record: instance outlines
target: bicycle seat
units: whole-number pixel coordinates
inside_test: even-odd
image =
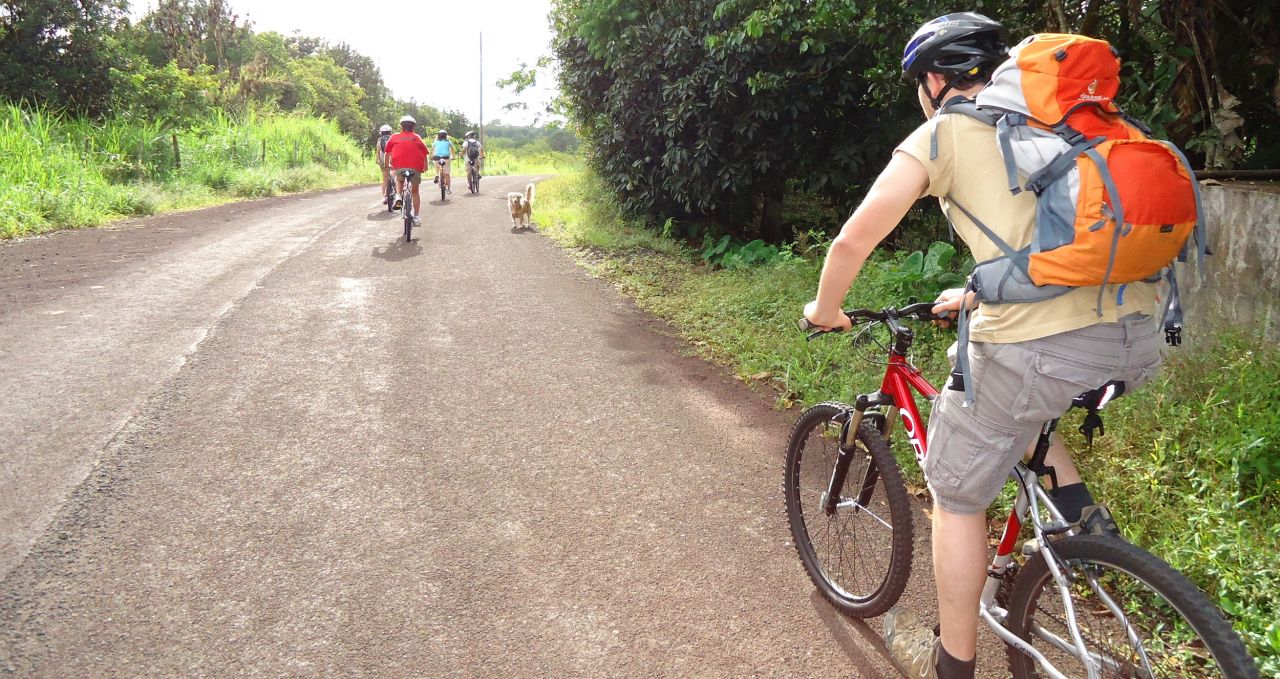
[[[1125,383],[1121,381],[1111,381],[1099,387],[1083,393],[1073,399],[1072,407],[1093,410],[1101,410],[1113,399],[1125,394]]]
[[[400,170],[400,175],[407,177],[411,177],[417,172],[411,169],[404,169]]]

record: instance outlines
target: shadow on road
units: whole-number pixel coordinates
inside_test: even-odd
[[[532,226],[524,226],[518,227],[514,226],[509,230],[513,234],[521,235],[525,234],[536,233],[536,229]]]
[[[835,642],[856,667],[863,668],[863,674],[858,675],[866,679],[898,679],[899,675],[893,672],[888,673],[880,672],[871,669],[874,665],[868,657],[868,651],[881,656],[884,663],[891,663],[887,649],[881,636],[877,633],[863,620],[845,618],[816,591],[811,594],[811,602],[815,611],[829,630]]]
[[[373,257],[391,262],[397,262],[417,256],[423,253],[424,249],[420,243],[418,237],[414,237],[408,244],[400,238],[384,246],[373,248],[371,253]]]
[[[369,214],[365,217],[367,221],[386,221],[400,216],[395,212],[391,212],[384,210],[380,210]]]

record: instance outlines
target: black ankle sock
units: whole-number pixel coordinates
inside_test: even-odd
[[[1070,523],[1079,521],[1083,508],[1096,503],[1083,482],[1073,484],[1061,486],[1051,493],[1065,520]]]
[[[943,646],[939,645],[939,652],[936,669],[938,679],[975,679],[976,659],[967,661],[960,661],[951,656]]]

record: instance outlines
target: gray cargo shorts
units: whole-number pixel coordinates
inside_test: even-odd
[[[935,402],[928,426],[928,451],[923,468],[934,502],[951,513],[964,514],[984,512],[997,496],[1010,472],[1039,434],[1044,423],[1067,412],[1074,397],[1116,379],[1126,382],[1126,393],[1143,385],[1155,375],[1161,363],[1159,329],[1154,318],[1136,313],[1116,323],[1099,324],[1030,341],[1014,343],[970,342],[968,349],[975,400],[971,407],[963,408],[964,392],[952,389],[950,381]]]

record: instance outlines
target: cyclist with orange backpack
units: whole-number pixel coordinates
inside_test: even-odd
[[[1195,180],[1175,150],[1159,148],[1109,102],[1118,84],[1118,61],[1103,42],[1072,36],[1032,36],[1008,59],[1002,24],[976,13],[944,15],[921,26],[905,48],[901,67],[914,84],[926,121],[901,143],[862,203],[830,245],[815,300],[804,307],[807,320],[825,329],[848,329],[850,322],[841,311],[842,301],[872,249],[895,228],[918,197],[937,196],[954,229],[980,262],[966,288],[942,292],[933,312],[957,315],[961,326],[954,371],[930,416],[925,474],[934,502],[932,542],[939,605],[940,637],[908,613],[890,610],[883,624],[894,661],[912,679],[971,679],[975,673],[979,602],[987,573],[987,508],[1047,421],[1061,416],[1081,392],[1120,380],[1130,392],[1152,378],[1161,364],[1156,282],[1185,244],[1193,226],[1204,251]],[[1056,499],[1067,519],[1093,531],[1116,531],[1106,507],[1096,506],[1061,440],[1054,439],[1045,463],[1057,471]],[[1128,178],[1146,174],[1160,179],[1148,201]],[[1026,140],[1034,150],[1052,148],[1028,170]],[[1008,87],[987,82],[1004,69],[1013,69]]]

